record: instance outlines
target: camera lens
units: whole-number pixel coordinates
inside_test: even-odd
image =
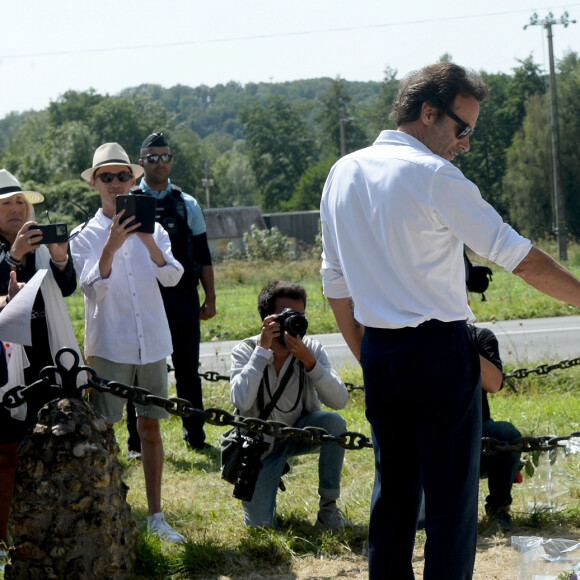
[[[298,314],[294,314],[288,318],[285,322],[284,326],[284,330],[287,330],[291,335],[303,337],[306,333],[308,326],[307,320],[304,315]]]

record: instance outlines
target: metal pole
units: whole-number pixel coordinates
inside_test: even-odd
[[[550,113],[552,156],[552,184],[552,195],[554,222],[554,231],[556,235],[558,247],[558,256],[563,261],[567,260],[567,226],[566,222],[564,194],[561,187],[561,164],[558,110],[556,80],[554,64],[553,45],[552,25],[561,24],[566,28],[570,22],[575,24],[576,20],[569,20],[569,14],[565,12],[559,22],[555,20],[551,11],[544,20],[539,20],[535,12],[531,18],[529,25],[540,25],[546,28],[548,41],[549,55],[550,105]]]
[[[552,22],[548,21],[545,26],[547,31],[549,54],[550,76],[550,108],[553,178],[555,230],[558,246],[558,255],[561,260],[567,260],[567,231],[564,198],[561,186],[560,171],[560,148],[559,125],[556,80],[554,66],[553,44],[552,37]]]

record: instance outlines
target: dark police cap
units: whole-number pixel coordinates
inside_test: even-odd
[[[140,148],[159,147],[169,147],[169,143],[163,133],[153,133],[146,138],[142,144]]]

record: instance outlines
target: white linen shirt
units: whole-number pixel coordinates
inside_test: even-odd
[[[173,353],[171,337],[158,282],[165,286],[175,286],[183,274],[183,267],[172,255],[169,237],[166,231],[156,222],[153,236],[167,264],[159,268],[151,259],[148,251],[137,235],[130,236],[114,255],[110,277],[103,279],[100,274],[99,261],[104,245],[108,237],[112,221],[99,210],[93,219],[70,242],[72,258],[79,277],[79,285],[85,296],[85,356],[98,356],[113,362],[140,365],[158,361]]]
[[[372,146],[343,157],[331,169],[322,194],[321,211],[323,246],[322,274],[324,295],[331,298],[353,297],[355,318],[365,326],[381,328],[415,327],[431,318],[442,321],[475,320],[466,297],[463,245],[511,272],[531,250],[531,243],[513,230],[481,196],[478,188],[448,161],[433,153],[417,139],[400,131],[383,131]]]

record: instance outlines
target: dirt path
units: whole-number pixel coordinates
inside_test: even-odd
[[[368,579],[368,569],[365,557],[353,554],[336,560],[328,559],[305,558],[294,565],[292,571],[273,571],[267,574],[253,574],[245,576],[235,576],[236,580],[332,580],[336,579],[363,580]],[[488,533],[479,535],[473,580],[516,580],[518,572],[519,555],[511,546],[511,534]],[[567,526],[538,530],[539,529],[521,528],[515,529],[512,534],[524,536],[540,536],[548,538],[565,538],[578,539],[580,535],[580,527]],[[423,546],[415,550],[413,564],[416,580],[423,580]],[[229,577],[222,576],[218,580],[229,580]]]

